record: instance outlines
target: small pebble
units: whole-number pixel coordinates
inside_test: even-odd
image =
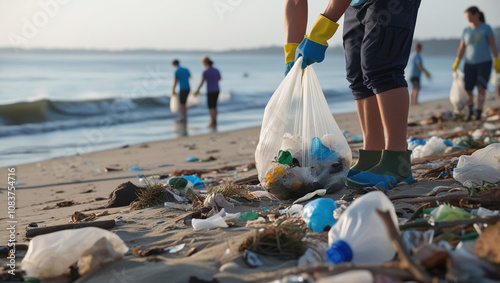
[[[38,227],[38,224],[34,222],[30,222],[32,223],[29,223],[28,227]]]

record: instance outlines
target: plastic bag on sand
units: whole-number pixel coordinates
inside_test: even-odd
[[[351,161],[351,151],[344,136],[335,121],[320,86],[312,66],[306,67],[304,74],[300,67],[303,58],[299,58],[292,69],[274,93],[267,105],[265,111],[260,136],[255,155],[256,165],[260,182],[269,192],[281,199],[297,198],[315,190],[324,189],[331,193],[344,187],[347,174]]]
[[[453,79],[452,86],[450,92],[450,101],[454,108],[454,112],[458,113],[459,112],[465,107],[467,103],[468,97],[467,93],[465,89],[464,77],[462,72],[458,71],[457,71],[453,73]]]
[[[43,235],[37,236],[32,239],[29,245],[28,251],[22,262],[22,269],[26,271],[28,277],[47,278],[55,278],[69,271],[69,267],[73,264],[78,261],[79,273],[83,274],[88,271],[97,266],[103,265],[115,260],[122,258],[123,254],[127,252],[128,248],[119,237],[115,234],[103,229],[91,227],[77,229],[65,230]]]
[[[445,143],[444,139],[434,136],[427,141],[426,141],[425,145],[417,145],[414,149],[413,147],[412,158],[420,158],[433,155],[442,154],[445,152],[447,146]]]
[[[453,172],[453,178],[461,183],[466,187],[481,186],[483,182],[494,183],[500,182],[500,143],[494,143],[482,149],[478,150],[471,155],[462,155],[459,159],[457,166]]]

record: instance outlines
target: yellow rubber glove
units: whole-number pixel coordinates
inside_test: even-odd
[[[320,15],[313,26],[309,34],[305,36],[305,37],[297,49],[297,57],[303,56],[302,69],[304,69],[309,65],[314,64],[312,63],[322,62],[325,56],[325,53],[328,46],[327,40],[331,38],[335,33],[339,25],[326,17],[320,14]]]
[[[327,41],[334,35],[339,26],[337,23],[332,21],[321,14],[320,14],[312,28],[309,34],[304,37],[316,43],[329,47]]]
[[[196,90],[194,93],[194,95],[198,95],[199,94],[199,90]]]
[[[299,44],[297,43],[289,43],[284,46],[285,60],[286,67],[285,74],[286,76],[288,73],[291,69],[292,68],[295,61],[295,53],[297,48]]]
[[[454,72],[457,71],[458,67],[460,63],[460,58],[457,57],[454,62],[452,66],[452,68]]]
[[[499,57],[495,57],[494,60],[494,68],[497,73],[500,73],[500,61]]]
[[[423,70],[423,72],[428,79],[430,79],[431,78],[431,74],[426,70]]]

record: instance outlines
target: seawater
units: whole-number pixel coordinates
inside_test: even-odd
[[[203,87],[200,106],[188,109],[188,123],[186,127],[174,122],[179,116],[170,112],[169,103],[174,70],[171,65],[172,59],[177,59],[191,71],[191,89],[195,89],[200,82],[202,70],[201,58],[208,54],[222,74],[217,132],[223,132],[257,126],[261,124],[265,106],[284,76],[283,56],[279,54],[251,55],[246,54],[202,53],[96,53],[88,52],[80,54],[56,52],[27,52],[12,53],[0,52],[0,167],[40,161],[58,157],[80,154],[146,142],[205,134],[212,132],[205,126],[210,121]],[[343,56],[327,56],[323,63],[313,65],[331,110],[335,114],[355,111],[355,106],[345,76],[345,61]],[[419,101],[433,100],[448,97],[452,79],[450,68],[454,57],[428,57],[424,55],[424,64],[434,77],[431,81],[422,78],[423,87]]]

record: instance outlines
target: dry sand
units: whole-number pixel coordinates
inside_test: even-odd
[[[119,184],[129,181],[139,184],[138,174],[150,175],[171,173],[175,169],[209,170],[201,177],[232,181],[257,174],[255,167],[247,171],[247,165],[254,162],[254,153],[258,141],[259,127],[242,130],[155,142],[81,155],[16,166],[16,178],[23,183],[17,186],[16,207],[17,243],[29,243],[24,234],[30,222],[35,222],[41,227],[67,223],[75,211],[101,212],[108,209],[110,215],[98,218],[102,220],[123,217],[126,221],[109,230],[121,237],[129,248],[139,247],[143,249],[176,243],[185,243],[186,247],[178,253],[154,256],[154,260],[136,257],[129,250],[122,261],[112,263],[81,278],[76,282],[188,282],[190,276],[209,281],[216,277],[221,282],[265,282],[279,278],[284,269],[296,266],[297,261],[261,256],[264,266],[253,270],[244,263],[238,248],[242,241],[252,233],[253,228],[245,227],[245,221],[237,221],[236,226],[231,228],[196,231],[182,223],[173,224],[174,219],[185,212],[158,206],[143,212],[123,207],[104,209],[109,195]],[[424,120],[441,111],[452,108],[449,101],[445,99],[425,103],[411,107],[409,122]],[[401,186],[388,191],[388,195],[401,194],[424,194],[437,185],[451,185],[453,180],[443,181],[419,182],[411,186]],[[335,115],[336,122],[351,135],[361,134],[356,113]],[[239,206],[236,210],[243,211],[258,210],[262,207],[283,207],[290,204],[264,201],[256,206]],[[6,198],[2,197],[0,224],[3,242],[7,237]],[[444,131],[437,125],[412,127],[424,136],[433,131]],[[138,166],[149,170],[140,172],[126,171],[105,172],[105,167],[126,168]],[[398,207],[399,217],[408,217],[416,208],[402,206]],[[206,162],[188,162],[184,160],[190,155],[204,160],[212,156],[217,160]],[[76,204],[68,207],[54,208],[57,202],[71,200]],[[350,191],[345,187],[341,192],[327,196],[336,199]],[[235,165],[234,169],[219,173],[214,169]],[[362,143],[351,144],[355,156]],[[17,261],[19,265],[25,252],[17,251]],[[187,257],[188,251],[195,246],[199,252]],[[7,168],[0,168],[0,175],[7,179]],[[0,192],[3,197],[7,194],[4,183]],[[166,222],[153,228],[157,221]],[[167,167],[157,167],[163,164],[173,164]],[[0,262],[5,267],[6,260],[2,258]]]

